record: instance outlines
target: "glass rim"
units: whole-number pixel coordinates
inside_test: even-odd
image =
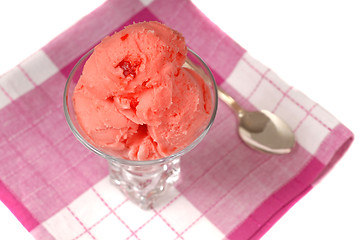
[[[69,113],[68,102],[68,92],[70,84],[72,77],[80,64],[88,57],[93,53],[94,49],[94,47],[82,56],[72,69],[66,81],[63,97],[63,107],[65,115],[66,120],[72,132],[79,141],[86,147],[93,152],[109,161],[111,161],[123,164],[137,166],[142,166],[163,163],[179,157],[183,155],[188,146],[166,157],[150,160],[131,160],[113,156],[106,153],[100,150],[94,146],[84,138],[74,125],[72,121]],[[218,98],[217,85],[211,70],[210,69],[207,64],[203,61],[201,57],[191,49],[187,48],[190,53],[194,55],[205,68],[209,75],[213,89],[214,93],[214,102],[213,111],[209,122],[206,127],[203,131],[193,142],[195,142],[204,137],[213,124],[217,112],[218,104]]]

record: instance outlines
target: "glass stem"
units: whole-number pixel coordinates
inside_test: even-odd
[[[165,190],[172,185],[179,179],[180,169],[180,158],[176,158],[163,163],[148,165],[128,165],[109,160],[110,180],[117,187],[131,200],[140,206],[145,209],[151,208],[157,199],[162,196]]]

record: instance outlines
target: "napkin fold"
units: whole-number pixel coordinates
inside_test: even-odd
[[[297,201],[311,189],[335,164],[349,147],[353,139],[353,133],[323,108],[279,78],[275,73],[255,59],[203,15],[189,0],[122,0],[107,2],[0,78],[0,199],[36,239],[258,239]],[[203,141],[193,150],[181,159],[181,180],[155,208],[147,211],[140,210],[108,182],[107,162],[89,151],[77,141],[66,124],[62,104],[63,91],[67,76],[78,59],[104,37],[130,23],[151,20],[157,20],[183,33],[190,48],[199,54],[212,70],[218,84],[247,109],[264,108],[276,113],[294,129],[297,141],[294,151],[286,155],[273,155],[257,152],[246,146],[239,138],[236,128],[236,118],[228,107],[220,101],[216,119],[212,128]]]

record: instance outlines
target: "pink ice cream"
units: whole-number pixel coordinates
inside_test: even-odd
[[[186,147],[202,132],[207,125],[212,111],[212,104],[210,91],[202,78],[192,70],[182,67],[186,59],[187,47],[183,36],[179,33],[158,22],[143,22],[131,25],[109,37],[104,38],[100,44],[96,46],[93,53],[85,64],[82,74],[74,92],[73,101],[77,120],[89,139],[97,146],[121,158],[133,160],[147,160],[165,157]]]

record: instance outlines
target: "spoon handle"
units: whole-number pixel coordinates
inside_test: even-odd
[[[231,107],[233,111],[234,111],[241,117],[243,116],[244,110],[231,96],[218,86],[217,85],[218,94],[219,98],[224,102],[230,107]]]

